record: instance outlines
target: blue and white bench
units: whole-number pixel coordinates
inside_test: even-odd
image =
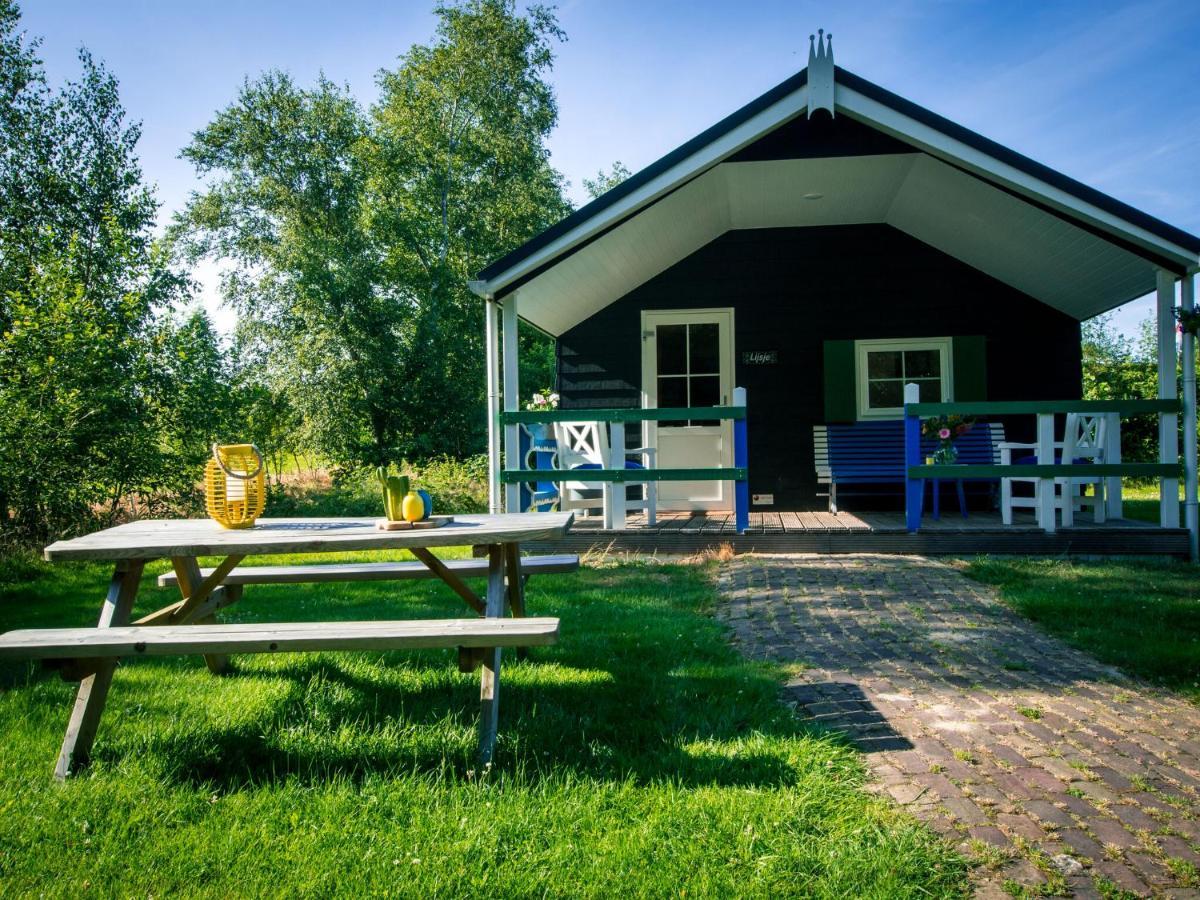
[[[862,485],[903,485],[905,481],[905,451],[902,419],[814,426],[814,458],[818,485],[828,485],[829,512],[837,514],[839,491],[843,497],[850,495],[846,488],[861,496],[872,492],[853,490]],[[999,445],[1005,441],[1003,424],[978,422],[972,430],[961,436],[955,441],[959,464],[999,465],[1001,461]],[[922,440],[921,458],[932,456],[938,443],[932,440]],[[956,479],[961,512],[966,515],[964,479]],[[974,482],[995,485],[999,479],[968,479]],[[936,480],[933,487],[936,508],[938,486]]]

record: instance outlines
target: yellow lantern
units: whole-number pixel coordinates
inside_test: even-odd
[[[207,463],[205,473],[206,512],[225,529],[252,528],[257,517],[262,514],[265,502],[265,486],[263,456],[253,444],[222,445],[213,444],[212,457]]]

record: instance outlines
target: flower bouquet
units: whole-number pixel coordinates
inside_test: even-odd
[[[558,408],[559,402],[559,394],[548,388],[533,393],[531,400],[525,404],[525,410],[538,412],[554,410]]]
[[[955,414],[924,419],[922,423],[922,437],[938,441],[938,446],[933,455],[934,464],[952,464],[956,462],[958,454],[954,441],[971,430],[976,421],[974,417]]]
[[[556,410],[559,405],[559,394],[547,387],[534,393],[531,398],[525,405],[525,411],[542,412]],[[544,444],[551,439],[551,426],[545,423],[537,422],[523,426],[526,432],[535,444]]]

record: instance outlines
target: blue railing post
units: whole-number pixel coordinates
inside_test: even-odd
[[[744,534],[749,526],[748,442],[747,431],[747,419],[744,411],[742,416],[733,421],[734,445],[734,466],[744,470],[743,477],[735,482],[735,529],[738,534]],[[739,387],[733,390],[733,406],[746,409],[746,389]]]
[[[921,452],[920,418],[909,412],[909,404],[919,403],[919,386],[915,384],[906,384],[904,390],[905,414],[904,420],[905,458],[905,493],[907,530],[911,533],[915,532],[920,528],[924,491],[924,481],[909,476],[907,467],[922,465]]]

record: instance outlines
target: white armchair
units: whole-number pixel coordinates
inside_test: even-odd
[[[1063,441],[1053,442],[1055,461],[1104,463],[1107,440],[1108,417],[1104,414],[1094,415],[1071,413],[1066,416]],[[1095,523],[1103,523],[1106,519],[1105,477],[1084,474],[1078,476],[1055,478],[1050,487],[1055,491],[1053,509],[1060,514],[1063,527],[1072,527],[1075,512],[1090,505]],[[1014,507],[1039,509],[1044,480],[1031,477],[1003,477],[1001,481],[1001,511],[1003,524],[1012,525]],[[1027,443],[1004,442],[999,445],[1002,465],[1031,461],[1038,445]],[[1015,495],[1012,487],[1017,483],[1032,483],[1033,495]],[[1020,451],[1025,455],[1014,460],[1013,451]],[[1093,493],[1086,495],[1086,487],[1093,484]]]
[[[612,460],[607,429],[599,422],[555,422],[555,435],[558,448],[558,468],[565,470],[580,470],[581,479],[586,479],[586,469],[601,469],[620,468],[623,461],[625,468],[654,468],[656,464],[656,449],[649,447],[628,448],[625,452],[625,460],[620,462]],[[626,484],[579,481],[562,482],[559,509],[579,509],[588,512],[603,509],[610,490],[626,490]],[[656,523],[657,482],[649,481],[644,484],[643,499],[626,501],[626,509],[642,509],[646,511],[648,525]],[[584,496],[585,491],[591,492],[600,489],[600,496]]]

